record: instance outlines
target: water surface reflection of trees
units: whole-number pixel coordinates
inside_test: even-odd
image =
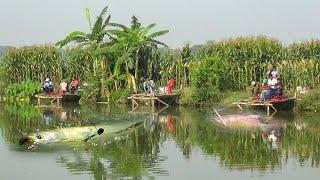
[[[57,163],[75,173],[91,173],[95,179],[100,179],[126,177],[137,179],[162,175],[168,175],[168,170],[161,168],[161,162],[166,161],[166,156],[161,155],[162,143],[172,139],[180,149],[183,156],[187,159],[191,157],[194,149],[201,149],[203,155],[216,158],[222,167],[233,170],[245,170],[249,169],[262,172],[285,167],[289,159],[293,160],[303,166],[319,167],[320,157],[320,135],[320,121],[315,115],[304,115],[295,117],[294,121],[285,121],[280,128],[277,141],[270,141],[264,136],[265,132],[261,129],[245,129],[237,128],[229,129],[210,121],[211,112],[206,110],[186,108],[182,107],[159,114],[147,115],[137,115],[128,113],[128,109],[103,106],[93,107],[75,107],[60,109],[52,109],[52,121],[46,122],[43,116],[48,109],[39,109],[27,106],[8,105],[1,109],[1,117],[0,122],[2,135],[7,142],[16,143],[21,134],[31,133],[39,129],[53,129],[60,125],[76,124],[79,126],[99,123],[113,119],[143,119],[144,123],[137,127],[126,130],[119,133],[96,139],[87,143],[73,144],[45,145],[39,148],[39,154],[43,151],[62,151],[61,156],[57,157]]]

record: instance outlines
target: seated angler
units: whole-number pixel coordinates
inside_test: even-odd
[[[267,83],[269,87],[269,94],[271,99],[273,96],[277,96],[278,94],[278,89],[277,91],[276,86],[278,82],[276,78],[272,76],[272,73],[271,75],[270,73],[269,78]]]
[[[70,90],[72,93],[76,93],[74,92],[77,91],[79,87],[79,83],[78,79],[77,79],[74,77],[73,77],[70,84],[71,88],[70,86]]]
[[[259,99],[260,102],[263,102],[268,95],[269,89],[269,87],[267,83],[269,81],[266,79],[264,79],[261,86],[261,91]]]
[[[46,78],[43,86],[43,91],[45,94],[49,94],[49,88],[50,84],[49,86],[50,79],[48,78]]]

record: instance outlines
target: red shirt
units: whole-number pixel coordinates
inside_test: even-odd
[[[79,82],[77,79],[75,79],[71,81],[71,86],[75,87],[78,86]]]

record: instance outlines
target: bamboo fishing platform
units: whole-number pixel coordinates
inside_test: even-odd
[[[55,100],[56,102],[56,103],[59,107],[60,103],[61,99],[62,101],[62,96],[55,95],[51,96],[42,94],[38,94],[34,96],[37,98],[37,102],[38,106],[41,106],[41,101],[42,99],[46,99],[50,100],[50,103],[53,104]]]
[[[152,107],[153,111],[156,105],[164,105],[165,107],[169,107],[171,103],[172,104],[175,103],[178,98],[179,98],[180,94],[178,93],[174,93],[172,94],[158,94],[151,96],[153,95],[143,94],[133,94],[129,97],[127,98],[131,100],[132,108],[132,110],[134,110],[140,106],[147,105]]]
[[[44,94],[38,94],[34,96],[37,100],[37,104],[39,108],[41,105],[41,100],[50,100],[51,105],[52,104],[56,103],[57,106],[59,106],[61,102],[77,102],[79,101],[81,97],[79,95],[70,93],[65,93],[67,94],[59,95],[52,95],[52,96]]]
[[[267,115],[270,116],[270,111],[271,109],[274,110],[273,115],[279,110],[293,110],[296,99],[297,98],[293,97],[291,98],[287,98],[280,100],[273,100],[261,102],[257,101],[247,100],[240,100],[233,103],[235,105],[242,111],[244,111],[243,110],[242,106],[246,106],[261,107],[266,107],[267,111]]]

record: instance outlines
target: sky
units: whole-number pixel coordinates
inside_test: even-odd
[[[319,0],[0,0],[0,45],[23,46],[37,44],[51,44],[62,39],[71,31],[77,30],[88,32],[89,28],[84,12],[86,7],[90,8],[93,17],[97,16],[105,5],[109,5],[109,12],[111,15],[111,21],[128,25],[133,14],[141,20],[143,26],[152,23],[156,23],[157,25],[154,31],[168,29],[170,32],[159,39],[173,48],[181,47],[187,42],[193,45],[204,43],[210,40],[220,40],[242,36],[249,36],[264,35],[279,39],[286,44],[299,41],[304,41],[312,39],[320,39],[320,2]]]

